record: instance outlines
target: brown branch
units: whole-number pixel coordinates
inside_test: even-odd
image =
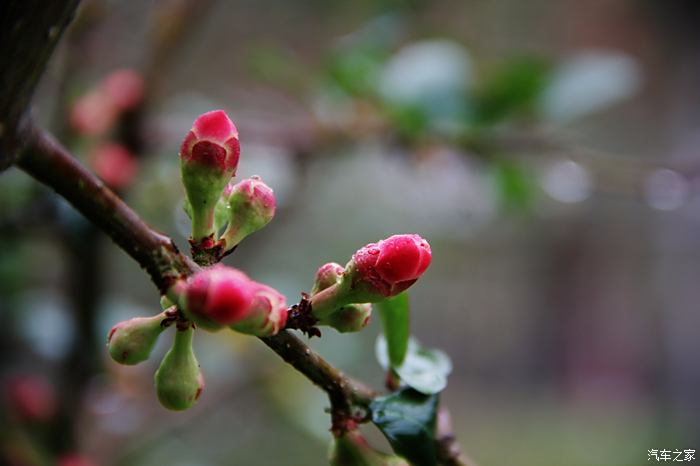
[[[55,46],[75,13],[80,0],[4,0],[0,5],[0,83],[0,172],[8,167],[15,161],[24,139],[22,130],[31,97]]]
[[[51,187],[68,201],[90,221],[103,231],[146,270],[162,294],[177,280],[187,277],[197,270],[198,266],[179,252],[171,239],[153,230],[128,206],[101,181],[78,162],[57,142],[45,132],[35,127],[31,127],[27,133],[26,147],[18,161],[18,166],[39,181]],[[285,331],[275,336],[261,339],[283,359],[297,369],[315,384],[327,392],[333,406],[342,408],[349,417],[356,418],[356,413],[351,412],[353,408],[366,408],[373,395],[371,391],[347,378],[343,374],[291,333]]]
[[[334,433],[344,432],[353,427],[354,423],[369,421],[369,404],[376,394],[362,385],[347,378],[337,369],[312,350],[298,338],[288,331],[284,330],[274,336],[260,338],[264,343],[278,354],[287,362],[327,393],[331,402],[332,428]]]
[[[146,270],[162,294],[178,279],[190,274],[196,270],[196,265],[180,254],[171,239],[151,229],[148,225],[99,179],[85,168],[48,134],[32,126],[27,133],[26,147],[18,162],[18,166],[41,182],[49,186],[66,199],[89,220],[108,235]]]

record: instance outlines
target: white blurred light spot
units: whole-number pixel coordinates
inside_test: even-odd
[[[471,72],[471,60],[467,51],[458,43],[448,40],[427,40],[405,46],[389,60],[382,74],[381,81],[381,91],[384,96],[395,102],[412,103],[420,103],[436,94],[460,92],[469,87]]]
[[[586,168],[575,162],[570,160],[555,161],[546,168],[542,178],[542,186],[546,193],[556,200],[565,203],[575,203],[583,201],[591,195],[592,187],[592,181],[591,176]]]
[[[683,205],[687,199],[689,191],[688,182],[680,175],[676,172],[669,169],[656,169],[648,178],[646,182],[645,191],[646,199],[650,206],[656,209],[665,211],[677,209]]]
[[[75,334],[75,330],[65,305],[60,296],[53,293],[29,291],[25,296],[22,306],[25,310],[19,323],[21,333],[38,354],[49,359],[61,359],[68,351]]]
[[[568,121],[608,107],[637,93],[641,86],[642,72],[634,59],[622,53],[607,51],[588,51],[577,55],[564,62],[555,72],[550,85],[546,90],[542,99],[542,105],[545,115],[553,120]]]

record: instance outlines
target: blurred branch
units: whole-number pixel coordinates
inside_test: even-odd
[[[44,70],[54,48],[75,13],[80,0],[59,0],[47,2],[43,0],[5,0],[0,5],[0,90],[0,167],[0,172],[12,164],[20,150],[24,138],[22,134],[23,125],[35,87]]]

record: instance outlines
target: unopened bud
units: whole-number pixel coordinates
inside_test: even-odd
[[[85,136],[98,136],[108,131],[116,122],[118,114],[115,108],[111,103],[108,97],[102,92],[98,90],[92,90],[79,98],[74,104],[71,109],[70,116],[70,123],[72,128],[78,133]]]
[[[334,328],[342,333],[359,331],[367,325],[371,317],[372,307],[370,303],[362,303],[358,304],[351,304],[341,305],[336,308],[319,306],[315,307],[312,304],[312,313],[318,320],[317,325],[327,325]],[[333,286],[337,286],[342,281],[344,274],[344,268],[339,264],[331,262],[320,267],[316,273],[314,284],[311,290],[312,296]],[[343,288],[335,288],[341,292]]]
[[[143,78],[137,71],[130,69],[118,69],[106,76],[102,82],[100,88],[106,95],[113,106],[119,111],[131,110],[142,102],[144,95],[144,82]]]
[[[200,240],[214,234],[214,210],[219,197],[229,181],[236,173],[240,151],[237,128],[222,109],[202,114],[195,122],[182,144],[180,152],[181,174],[186,193],[192,212],[192,236],[194,240]]]
[[[223,326],[234,324],[246,318],[253,300],[254,293],[258,285],[247,277],[243,272],[220,264],[204,269],[190,277],[186,285],[184,293],[184,312],[197,324],[208,329],[217,329]]]
[[[329,262],[320,267],[316,273],[314,283],[310,293],[313,295],[339,282],[343,275],[344,271],[344,267],[339,264],[334,262]]]
[[[110,355],[115,362],[126,365],[135,365],[148,359],[160,335],[167,326],[162,324],[166,319],[165,312],[152,317],[139,317],[130,319],[116,324],[110,331],[108,335],[108,350]]]
[[[372,305],[369,303],[361,304],[350,304],[335,310],[325,319],[318,322],[319,325],[327,325],[334,328],[338,331],[342,333],[354,332],[359,331],[366,327],[370,321],[372,312]]]
[[[179,329],[176,333],[173,345],[164,358],[155,374],[155,385],[159,401],[166,408],[172,410],[185,410],[191,407],[198,399],[204,387],[204,380],[192,348],[192,341],[194,330],[191,326],[183,330]]]
[[[317,318],[324,321],[334,310],[349,304],[378,302],[398,294],[409,287],[425,272],[431,261],[431,249],[427,242],[417,234],[393,235],[376,243],[369,244],[356,252],[346,266],[342,276],[337,283],[316,293],[311,297],[312,311]]]
[[[342,434],[334,439],[330,454],[330,466],[410,466],[407,461],[397,456],[384,454],[372,448],[358,430],[352,430]]]
[[[98,146],[91,152],[89,159],[90,163],[93,167],[96,174],[108,185],[112,188],[117,189],[125,188],[131,184],[135,177],[138,166],[137,159],[127,148],[120,144],[112,143],[106,143]]]
[[[238,244],[247,236],[261,229],[271,221],[275,214],[276,202],[273,190],[268,186],[257,176],[253,176],[234,185],[228,197],[228,227],[223,235],[227,250]]]
[[[33,422],[47,422],[52,418],[56,410],[56,398],[53,386],[44,378],[32,375],[16,376],[8,380],[3,384],[5,399],[8,405],[8,411],[13,413],[22,420]]]
[[[375,302],[384,298],[395,296],[409,287],[423,274],[430,264],[431,260],[431,250],[427,241],[415,234],[393,235],[375,244],[369,244],[357,251],[353,256],[345,270],[347,278],[351,281],[351,287],[356,295],[367,296],[367,302]]]
[[[231,325],[232,329],[242,333],[258,336],[270,336],[279,332],[284,326],[286,322],[288,310],[285,298],[281,293],[270,287],[259,283],[254,294],[253,300],[246,317],[238,323]]]

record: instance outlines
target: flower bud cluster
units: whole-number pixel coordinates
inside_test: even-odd
[[[269,336],[275,334],[284,327],[287,316],[287,306],[284,296],[270,287],[252,280],[242,272],[233,268],[218,264],[201,271],[191,277],[185,285],[181,300],[181,307],[188,317],[202,327],[213,330],[226,326],[243,333],[259,336]]]
[[[93,88],[79,98],[72,106],[69,119],[72,129],[88,143],[88,162],[98,176],[113,189],[124,189],[133,182],[138,166],[136,156],[124,145],[114,140],[108,133],[113,133],[119,122],[126,114],[141,105],[144,97],[144,81],[139,73],[130,69],[119,69],[109,74]]]
[[[192,221],[192,235],[190,240],[195,258],[198,262],[213,263],[237,245],[247,236],[265,226],[274,216],[276,203],[273,191],[257,176],[234,183],[232,179],[237,172],[240,150],[237,128],[222,109],[202,114],[197,119],[181,145],[180,154],[181,175],[186,194],[185,208]],[[206,260],[207,254],[211,260]]]
[[[335,263],[329,263],[322,266],[317,272],[311,298],[312,313],[320,325],[329,325],[342,332],[356,331],[366,326],[371,315],[371,306],[367,303],[373,303],[395,296],[410,287],[426,270],[430,264],[432,256],[429,244],[418,235],[414,234],[393,235],[376,243],[368,244],[355,253],[345,267]]]

